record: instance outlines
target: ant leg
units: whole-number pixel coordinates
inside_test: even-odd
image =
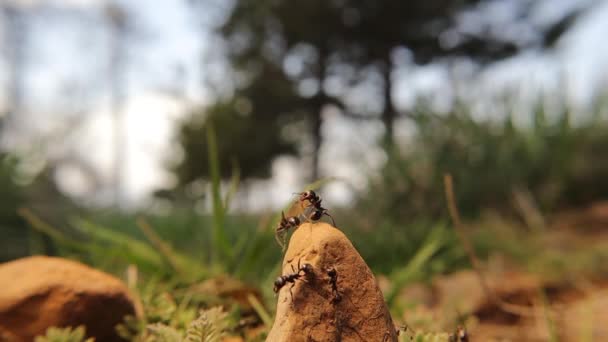
[[[296,273],[296,269],[295,269],[293,264],[290,264],[290,265],[292,272],[293,273],[295,274]],[[299,261],[298,263],[298,268],[299,266]]]
[[[318,210],[316,207],[311,205],[312,206],[307,207],[305,211],[302,214],[307,222],[311,222],[316,221],[320,218],[318,217],[316,217]]]
[[[328,213],[326,212],[323,214],[331,218],[332,224],[335,228],[336,226],[334,218]]]
[[[337,282],[338,278],[338,274],[335,268],[331,267],[326,270],[327,274],[329,277],[329,282],[331,286],[332,290],[333,297],[331,301],[334,305],[335,304],[341,301],[342,297],[338,290]]]
[[[295,285],[295,280],[291,285],[289,289],[291,300],[292,305],[293,303],[293,295],[292,290]]]
[[[336,290],[334,294],[334,298],[332,300],[333,303],[337,303],[341,301],[342,297],[340,293]]]
[[[311,214],[309,211],[307,214],[306,210],[304,211],[299,215],[302,217],[302,222],[310,222],[311,220],[310,218]]]

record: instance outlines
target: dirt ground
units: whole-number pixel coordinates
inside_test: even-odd
[[[539,286],[518,285],[516,276],[514,282],[506,281],[501,284],[502,288],[497,290],[502,303],[517,304],[516,308],[529,308],[525,310],[511,310],[491,301],[486,301],[471,313],[472,323],[470,330],[471,336],[475,336],[474,340],[483,341],[503,340],[524,341],[599,341],[608,339],[608,327],[604,324],[608,316],[608,282],[588,282],[584,284],[558,284],[540,283]]]
[[[404,289],[400,297],[411,304],[401,319],[414,328],[429,331],[446,331],[458,324],[466,325],[472,341],[608,341],[608,274],[605,266],[608,261],[608,201],[591,206],[585,210],[564,213],[553,218],[542,234],[542,246],[537,254],[541,257],[549,254],[547,266],[563,271],[544,274],[543,269],[537,270],[529,265],[515,265],[498,257],[492,257],[485,265],[483,276],[488,284],[489,291],[485,291],[476,272],[468,270],[434,279],[430,284],[416,284]],[[594,250],[601,252],[593,254],[584,252]]]

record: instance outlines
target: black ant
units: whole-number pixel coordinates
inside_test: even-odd
[[[312,190],[308,190],[299,194],[299,202],[303,203],[308,200],[313,209],[309,217],[311,220],[316,221],[320,219],[324,215],[328,216],[331,220],[333,226],[335,226],[335,222],[332,216],[329,214],[327,209],[321,206],[322,199]]]
[[[293,228],[297,228],[301,223],[300,219],[296,216],[286,217],[283,211],[281,214],[281,219],[275,231],[275,238],[281,247],[284,247],[285,241],[284,241],[286,236],[284,235],[289,229]]]
[[[275,239],[283,249],[285,245],[286,235],[287,231],[292,228],[297,228],[303,220],[309,219],[313,221],[318,221],[325,215],[331,218],[333,226],[335,226],[335,221],[326,208],[323,208],[321,204],[322,200],[314,191],[310,190],[300,193],[296,193],[299,195],[298,200],[288,209],[286,218],[284,211],[281,214],[281,219],[275,231]]]
[[[338,290],[337,283],[338,274],[335,268],[332,267],[327,269],[327,273],[330,279],[329,279],[332,289],[333,297],[331,301],[331,303],[335,304],[341,301],[342,297]]]
[[[287,283],[292,283],[292,285],[289,289],[292,301],[293,303],[293,296],[292,289],[295,284],[295,281],[303,276],[308,276],[306,275],[312,274],[313,270],[312,265],[307,263],[300,266],[298,261],[298,267],[297,272],[294,268],[292,264],[291,266],[293,273],[285,275],[280,276],[275,280],[273,290],[277,294],[283,286],[284,287]]]

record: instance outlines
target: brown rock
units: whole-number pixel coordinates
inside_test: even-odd
[[[53,326],[86,326],[87,335],[96,337],[97,341],[122,341],[115,333],[114,326],[122,321],[124,316],[135,314],[135,306],[129,295],[126,286],[116,278],[79,263],[65,259],[39,256],[20,259],[0,265],[0,331],[4,330],[9,334],[16,336],[18,340],[31,341],[35,336],[44,334],[47,328]]]
[[[20,342],[23,340],[12,333],[1,326],[0,327],[0,342]]]
[[[397,341],[395,328],[384,300],[371,271],[348,239],[342,232],[326,223],[303,223],[293,234],[283,262],[283,275],[294,273],[292,269],[307,263],[312,266],[312,274],[300,278],[293,284],[287,283],[279,292],[275,322],[266,340],[270,342],[326,341],[372,341],[376,342]],[[335,268],[337,276],[336,283],[339,297],[334,293],[328,272],[329,268]]]

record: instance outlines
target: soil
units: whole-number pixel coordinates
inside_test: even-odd
[[[427,331],[449,331],[458,323],[466,325],[471,341],[608,341],[608,276],[605,272],[605,256],[596,256],[594,268],[582,267],[580,272],[563,272],[558,276],[541,277],[541,272],[533,274],[525,271],[525,265],[504,264],[500,267],[492,267],[492,260],[483,272],[491,291],[500,301],[493,300],[486,294],[476,273],[470,269],[434,279],[431,284],[415,284],[402,290],[399,299],[413,305],[415,309],[407,310],[401,320],[410,324],[416,329]],[[586,209],[563,213],[550,220],[550,224],[542,234],[544,253],[554,253],[558,251],[566,263],[576,270],[577,259],[569,259],[570,252],[600,248],[608,243],[608,202],[594,204]],[[517,312],[504,307],[504,303],[516,306]]]

